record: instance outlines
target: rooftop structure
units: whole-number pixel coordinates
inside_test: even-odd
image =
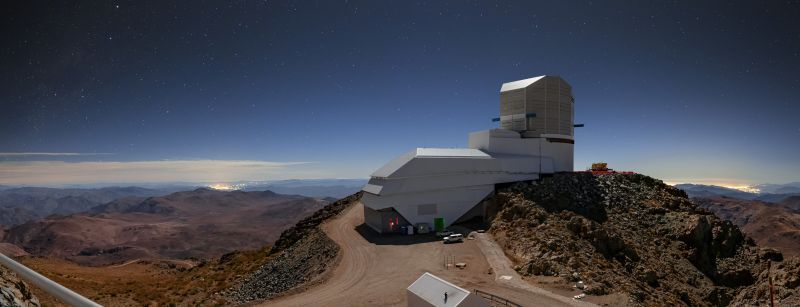
[[[520,132],[527,137],[549,134],[573,136],[573,120],[574,116],[573,109],[574,99],[571,92],[571,86],[558,76],[540,76],[527,79],[506,83],[501,87],[500,98],[500,124],[501,128]]]
[[[426,307],[431,306],[442,307],[446,306],[473,307],[486,307],[490,306],[488,302],[482,298],[468,291],[438,277],[430,273],[426,272],[407,288],[407,305],[410,307]]]
[[[469,133],[468,148],[418,148],[396,158],[374,172],[363,189],[365,193],[362,199],[366,224],[380,233],[400,233],[403,226],[423,224],[449,226],[455,222],[485,215],[484,200],[493,193],[496,184],[539,179],[540,175],[573,170],[573,110],[574,100],[571,93],[571,86],[558,76],[541,76],[502,84],[500,92],[500,117],[494,120],[500,122],[501,128]]]

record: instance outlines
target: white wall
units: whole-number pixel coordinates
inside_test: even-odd
[[[449,226],[487,196],[494,190],[494,184],[485,184],[487,185],[472,186],[444,189],[424,191],[420,192],[378,196],[373,194],[365,193],[361,202],[373,209],[379,209],[392,207],[397,211],[411,224],[422,223],[429,223],[432,227],[434,218],[441,217],[445,219],[446,226]],[[437,210],[437,214],[422,215],[418,214],[417,205],[436,204]]]
[[[549,157],[553,157],[554,172],[570,172],[574,170],[574,144],[567,143],[551,142],[542,139],[542,156]]]

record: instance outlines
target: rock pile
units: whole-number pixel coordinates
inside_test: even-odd
[[[563,173],[531,183],[518,183],[497,192],[496,201],[499,211],[492,221],[490,230],[509,254],[518,260],[517,270],[523,275],[562,275],[567,283],[572,276],[580,276],[586,287],[585,294],[626,293],[633,304],[650,305],[699,305],[724,306],[749,299],[753,302],[763,298],[763,294],[747,287],[759,287],[768,261],[783,259],[779,252],[759,248],[732,223],[721,220],[706,210],[700,209],[688,199],[685,193],[658,180],[642,175]],[[792,280],[786,279],[787,286],[793,285]]]
[[[27,284],[21,280],[12,272],[4,267],[0,266],[0,306],[17,307],[39,307],[40,305],[39,301],[31,292]]]
[[[271,260],[246,277],[240,284],[227,294],[234,303],[241,303],[272,298],[300,285],[304,285],[324,273],[332,264],[338,253],[338,246],[320,230],[316,229],[311,231],[304,237],[277,254],[275,258]]]
[[[361,191],[330,204],[314,213],[283,232],[270,251],[270,260],[243,278],[233,287],[225,291],[224,295],[231,301],[238,304],[258,300],[270,299],[299,286],[308,285],[316,281],[334,264],[339,252],[339,246],[329,238],[324,233],[319,227],[322,222],[337,215],[359,200],[361,196]]]

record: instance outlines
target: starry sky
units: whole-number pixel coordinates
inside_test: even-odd
[[[466,147],[468,132],[495,128],[501,83],[545,74],[561,76],[574,87],[576,122],[587,126],[576,129],[575,169],[585,169],[591,162],[606,161],[612,168],[641,172],[667,181],[728,184],[800,181],[800,1],[672,1],[644,2],[522,1],[301,1],[2,1],[0,24],[0,184],[37,184],[185,181],[203,182],[300,178],[364,178],[390,159],[416,147]]]

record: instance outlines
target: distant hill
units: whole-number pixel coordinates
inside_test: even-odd
[[[201,188],[191,191],[179,192],[159,197],[126,197],[97,206],[85,213],[62,216],[53,216],[19,225],[6,230],[3,241],[20,247],[32,255],[62,258],[85,265],[102,265],[140,259],[170,258],[174,259],[218,257],[233,250],[254,249],[261,248],[277,239],[281,231],[327,204],[324,200],[300,196],[283,195],[272,192],[219,191]]]
[[[800,186],[793,186],[799,183],[791,183],[782,185],[773,184],[757,185],[753,187],[759,189],[762,193],[751,193],[725,187],[710,185],[688,184],[677,184],[675,187],[685,191],[689,197],[713,198],[718,197],[726,197],[747,200],[757,200],[767,202],[779,203],[785,198],[796,195],[800,195]]]
[[[311,197],[328,197],[337,199],[342,198],[360,191],[367,181],[366,179],[316,179],[314,180],[288,180],[248,184],[245,189],[247,191],[270,190],[280,194],[301,195]]]
[[[796,196],[791,196],[786,198],[781,201],[781,204],[792,210],[799,212],[800,212],[800,195],[794,195]]]
[[[675,187],[685,191],[689,197],[717,197],[722,196],[741,199],[746,199],[750,200],[756,198],[760,195],[754,193],[750,193],[734,189],[711,185],[689,184],[677,184]]]
[[[140,200],[147,197],[166,195],[175,192],[195,189],[202,184],[179,183],[172,184],[148,184],[144,187],[131,186],[125,187],[113,187],[91,188],[84,187],[62,188],[36,187],[20,187],[0,186],[0,226],[10,227],[34,220],[46,217],[53,214],[64,215],[85,212],[94,207],[118,200],[117,206],[120,202]],[[244,191],[261,191],[268,190],[287,195],[300,195],[309,197],[320,198],[338,199],[354,193],[360,190],[367,181],[364,179],[315,179],[311,180],[290,180],[240,183]]]
[[[778,184],[760,184],[753,187],[757,188],[761,193],[770,194],[793,194],[800,193],[800,182],[790,182],[792,183]]]
[[[0,225],[12,226],[24,223],[28,221],[48,216],[54,214],[66,215],[85,211],[98,205],[123,197],[143,197],[163,195],[167,194],[171,191],[163,190],[149,189],[137,187],[111,187],[92,189],[67,189],[32,187],[25,187],[21,188],[11,188],[0,191]]]

